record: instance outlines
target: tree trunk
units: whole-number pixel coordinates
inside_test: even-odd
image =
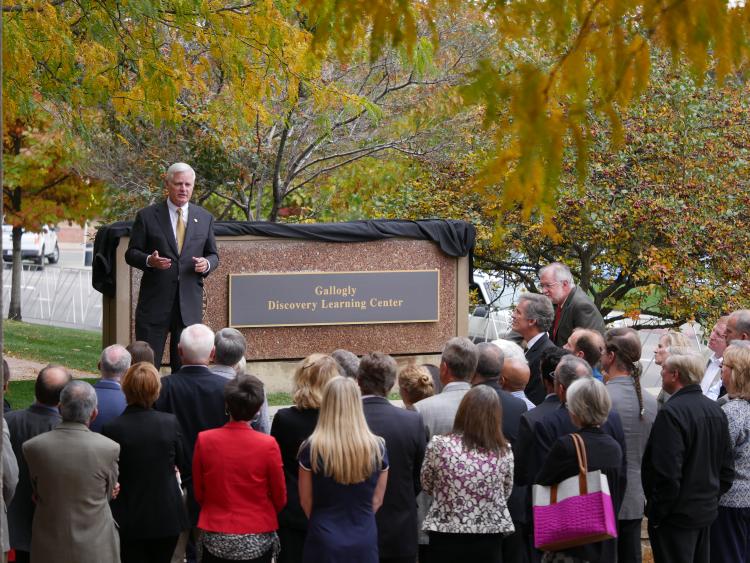
[[[14,226],[12,233],[12,275],[11,290],[8,319],[22,321],[21,308],[21,290],[22,268],[21,241],[23,228]]]

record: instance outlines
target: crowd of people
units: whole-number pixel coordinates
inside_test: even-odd
[[[49,364],[37,374],[34,405],[4,414],[3,485],[8,512],[2,549],[14,548],[16,561],[76,563],[164,563],[184,561],[424,563],[441,562],[641,562],[641,525],[645,514],[655,562],[742,562],[750,557],[750,313],[742,309],[719,319],[709,341],[710,359],[688,348],[677,332],[664,333],[656,353],[664,391],[659,400],[641,386],[641,340],[630,327],[606,330],[564,267],[554,264],[541,272],[543,295],[524,294],[513,313],[513,328],[526,346],[506,340],[476,344],[460,336],[445,343],[439,365],[398,365],[393,357],[376,351],[359,358],[347,350],[312,354],[300,362],[293,377],[292,405],[269,417],[263,382],[245,372],[246,341],[239,331],[227,327],[215,333],[200,323],[183,329],[177,348],[181,368],[161,377],[150,346],[143,342],[104,348],[99,365],[101,379],[95,386],[73,379],[64,367]],[[581,437],[588,469],[605,475],[617,520],[617,537],[552,551],[536,547],[532,486],[552,486],[579,473],[579,459],[572,433]],[[396,388],[404,406],[388,400]]]

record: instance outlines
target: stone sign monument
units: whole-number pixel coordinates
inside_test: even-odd
[[[220,263],[218,269],[204,280],[204,323],[216,330],[230,325],[238,328],[248,340],[247,362],[295,361],[312,353],[344,348],[360,355],[376,350],[396,355],[437,355],[448,338],[467,333],[468,292],[471,254],[474,242],[474,228],[463,221],[424,221],[367,221],[335,224],[285,225],[254,222],[217,222],[215,227]],[[134,315],[142,272],[126,265],[124,258],[131,223],[122,222],[100,228],[95,242],[94,287],[104,294],[103,344],[126,344],[134,339]]]

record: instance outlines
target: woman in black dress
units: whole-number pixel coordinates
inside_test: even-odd
[[[331,356],[323,354],[312,354],[303,360],[296,369],[293,382],[293,398],[294,406],[279,410],[274,417],[270,434],[278,441],[281,452],[287,491],[287,504],[279,515],[279,537],[282,548],[277,563],[299,563],[302,559],[302,554],[307,528],[307,519],[299,503],[298,488],[298,455],[301,444],[311,435],[317,424],[323,389],[327,382],[339,375],[338,364]]]
[[[120,444],[119,475],[120,495],[110,503],[113,515],[119,527],[122,563],[170,563],[179,535],[189,525],[175,469],[184,466],[179,423],[174,415],[153,410],[152,406],[160,391],[159,374],[155,367],[146,361],[131,366],[121,383],[128,405],[123,414],[103,425],[102,434]]]
[[[611,400],[603,383],[591,377],[584,377],[575,381],[566,391],[566,405],[573,423],[579,428],[578,434],[583,438],[588,462],[588,471],[601,470],[607,478],[615,515],[618,514],[624,494],[625,485],[622,470],[623,451],[616,440],[600,430],[600,426],[607,420],[611,407]],[[554,443],[535,481],[538,484],[549,486],[560,482],[579,473],[578,458],[573,440],[570,435],[563,435]],[[580,562],[599,563],[608,563],[617,560],[617,540],[613,539],[589,544],[556,552],[544,552],[542,563],[576,563]]]

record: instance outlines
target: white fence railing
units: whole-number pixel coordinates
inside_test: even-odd
[[[100,330],[102,326],[102,295],[91,286],[91,268],[40,267],[24,264],[22,272],[21,287],[21,313],[24,320],[38,323],[93,330]],[[9,308],[12,274],[10,269],[6,268],[3,272],[3,318],[7,318]]]

